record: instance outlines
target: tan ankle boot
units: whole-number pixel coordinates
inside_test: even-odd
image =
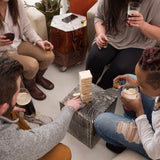
[[[50,81],[43,77],[44,74],[47,69],[43,70],[39,70],[36,76],[36,82],[46,89],[50,89],[49,90],[54,88],[54,84]]]

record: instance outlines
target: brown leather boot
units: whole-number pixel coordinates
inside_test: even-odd
[[[54,84],[50,81],[43,77],[44,74],[47,69],[43,70],[39,70],[36,76],[36,82],[46,89],[49,89],[50,90],[54,88]]]
[[[32,97],[39,100],[42,100],[46,98],[46,96],[37,86],[35,80],[35,78],[30,80],[29,80],[25,78],[23,78],[23,81],[25,86],[29,91]]]

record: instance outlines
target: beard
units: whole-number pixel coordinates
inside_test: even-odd
[[[13,110],[15,106],[16,105],[12,106],[14,105],[11,105],[11,103],[9,103],[9,106],[8,110],[2,115],[6,117],[10,115]]]

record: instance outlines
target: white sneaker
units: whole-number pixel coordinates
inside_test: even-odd
[[[30,123],[38,124],[39,126],[47,124],[53,121],[54,120],[50,117],[42,114],[39,113],[41,112],[37,112],[34,118],[26,115],[24,115],[24,119]],[[34,126],[36,125],[32,126],[35,128]]]
[[[24,119],[24,121],[28,124],[31,129],[40,127],[40,125],[35,123],[29,122],[28,121]]]

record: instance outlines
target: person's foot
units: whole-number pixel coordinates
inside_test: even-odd
[[[47,97],[46,96],[37,86],[33,86],[32,88],[28,89],[32,97],[38,100],[43,100]]]
[[[54,84],[50,81],[47,79],[43,77],[39,78],[41,79],[36,79],[36,82],[40,85],[46,89],[49,89],[50,90],[54,88]]]
[[[32,117],[25,115],[24,114],[24,118],[28,123],[31,128],[35,128],[37,125],[39,126],[47,124],[53,121],[54,120],[50,117],[42,114],[41,115],[38,111],[35,116],[36,117]],[[34,126],[35,124],[35,127],[32,127]],[[33,126],[32,125],[33,123]]]
[[[113,152],[118,154],[119,153],[123,152],[126,148],[127,147],[123,146],[122,147],[111,145],[113,144],[106,143],[106,147]]]
[[[26,79],[24,76],[23,81],[25,86],[29,91],[32,97],[38,100],[42,100],[46,98],[46,96],[37,86],[35,80],[35,78],[31,79]]]

